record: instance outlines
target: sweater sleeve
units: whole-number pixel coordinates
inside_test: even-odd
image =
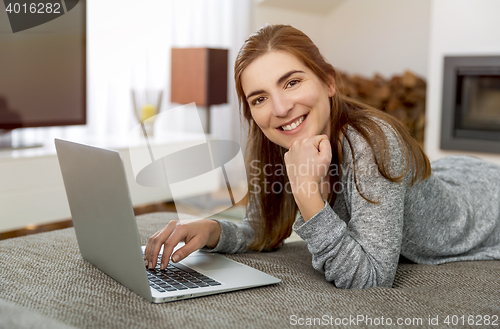
[[[324,273],[326,280],[333,282],[337,288],[366,288],[379,286],[391,287],[394,280],[401,248],[402,240],[405,190],[408,183],[408,172],[403,182],[390,182],[379,173],[370,148],[362,137],[354,133],[350,135],[356,162],[356,176],[358,185],[365,196],[378,203],[370,203],[362,197],[355,187],[352,163],[352,154],[347,154],[346,160],[348,165],[344,169],[342,187],[337,186],[337,191],[341,188],[345,199],[349,218],[343,220],[326,202],[324,207],[306,223],[300,214],[293,226],[294,231],[307,242],[312,258],[312,264],[315,269]],[[387,135],[390,145],[391,169],[398,173],[402,173],[405,167],[405,155],[398,142],[392,134]]]
[[[255,234],[254,230],[251,225],[249,220],[246,217],[242,222],[235,223],[229,220],[211,219],[218,222],[221,228],[221,232],[218,244],[215,248],[211,249],[206,247],[201,250],[208,252],[231,253],[240,253],[246,251],[249,245],[253,242]]]
[[[252,219],[256,210],[253,206],[247,205],[246,211],[247,213],[246,217],[241,221],[236,223],[230,220],[218,219],[211,219],[218,222],[221,228],[221,232],[217,246],[214,248],[205,247],[200,250],[207,252],[230,253],[241,253],[246,251],[255,238],[255,232],[251,223]]]

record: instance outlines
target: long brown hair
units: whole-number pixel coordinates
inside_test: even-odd
[[[269,140],[262,132],[253,119],[242,87],[241,74],[249,64],[259,57],[271,51],[286,51],[300,60],[308,67],[327,85],[334,84],[336,92],[330,99],[331,109],[330,119],[331,129],[332,163],[338,170],[335,175],[329,175],[330,188],[340,181],[343,157],[342,145],[338,142],[341,137],[345,137],[354,157],[353,148],[346,131],[349,126],[355,129],[367,142],[371,148],[379,171],[382,176],[393,182],[400,182],[410,168],[413,172],[411,185],[419,179],[424,180],[431,174],[431,168],[428,158],[404,125],[392,116],[347,97],[339,89],[340,78],[333,66],[325,60],[314,43],[303,32],[287,25],[266,25],[248,38],[239,51],[234,68],[235,82],[241,113],[249,126],[249,130],[246,148],[246,156],[249,192],[249,202],[247,214],[256,233],[255,239],[250,248],[256,250],[273,249],[279,246],[283,240],[290,236],[298,208],[293,197],[285,169],[284,154],[287,150]],[[406,171],[399,175],[390,175],[390,156],[387,151],[389,146],[386,136],[380,125],[375,122],[373,118],[378,118],[388,123],[398,135],[400,142],[406,153]],[[330,189],[327,201],[332,205],[338,196],[334,189]],[[363,198],[372,203],[377,202],[368,199],[361,193],[354,173],[355,186]],[[353,165],[355,169],[356,161],[353,157]],[[273,170],[265,170],[270,166]]]

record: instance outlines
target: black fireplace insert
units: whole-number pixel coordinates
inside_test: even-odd
[[[443,93],[441,144],[442,149],[496,153],[500,153],[500,56],[447,56],[444,60]]]

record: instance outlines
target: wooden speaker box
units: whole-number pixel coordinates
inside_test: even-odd
[[[228,61],[228,50],[224,49],[202,48],[173,48],[171,54],[171,103],[187,104],[193,102],[200,106],[207,106],[227,103]]]

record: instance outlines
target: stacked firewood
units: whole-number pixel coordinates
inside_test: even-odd
[[[352,98],[393,115],[406,125],[412,134],[421,145],[423,146],[425,121],[425,110],[426,82],[408,70],[401,76],[393,76],[389,81],[379,75],[375,75],[371,80],[355,75],[351,76],[341,73],[343,90],[346,95]]]

